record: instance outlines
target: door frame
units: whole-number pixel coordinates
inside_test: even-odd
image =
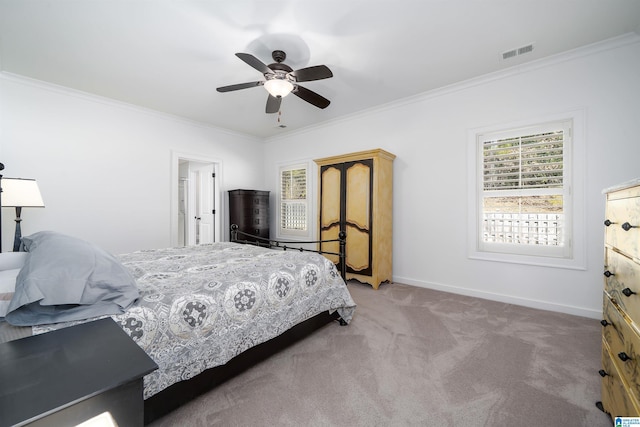
[[[179,242],[178,234],[179,220],[178,212],[179,206],[179,164],[180,160],[193,162],[213,164],[214,173],[216,174],[216,183],[214,195],[214,204],[216,212],[214,220],[214,237],[216,242],[222,241],[223,236],[222,229],[224,213],[226,210],[224,204],[224,199],[221,195],[221,189],[225,187],[222,185],[223,177],[223,164],[222,160],[196,154],[171,151],[170,184],[170,242],[172,247],[178,246]]]

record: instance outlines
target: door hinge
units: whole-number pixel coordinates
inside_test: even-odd
[[[216,212],[215,213],[215,209],[214,210],[213,208],[212,213],[214,216]]]
[[[215,178],[215,173],[212,173],[212,178]]]

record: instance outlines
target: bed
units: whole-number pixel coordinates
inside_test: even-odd
[[[145,422],[150,422],[312,331],[332,320],[347,324],[353,316],[355,305],[335,264],[321,254],[306,249],[294,250],[273,241],[255,245],[233,242],[140,251],[113,257],[91,244],[55,232],[40,232],[22,239],[29,253],[18,275],[15,291],[6,315],[7,322],[17,326],[4,325],[4,330],[14,334],[37,334],[108,316],[112,317],[160,367],[144,378]],[[105,284],[109,277],[116,277],[127,283],[115,291]],[[69,265],[83,261],[84,256],[96,265],[93,270]],[[69,288],[82,287],[81,291],[73,289],[60,290],[60,283],[69,283]],[[233,240],[238,240],[238,230],[232,231]],[[46,268],[39,268],[42,260]]]

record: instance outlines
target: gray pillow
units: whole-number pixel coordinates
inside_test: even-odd
[[[24,248],[29,254],[17,277],[15,292],[9,305],[5,320],[13,325],[26,326],[86,319],[99,316],[122,313],[140,297],[135,281],[127,269],[111,254],[88,242],[53,231],[43,231],[23,238]]]

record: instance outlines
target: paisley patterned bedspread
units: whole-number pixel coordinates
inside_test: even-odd
[[[215,243],[206,245],[135,252],[120,256],[121,261],[134,275],[141,293],[141,299],[124,314],[112,316],[158,365],[159,369],[144,378],[144,398],[148,398],[174,383],[188,379],[209,368],[224,364],[243,351],[277,336],[299,323],[324,311],[337,312],[348,323],[351,319],[356,306],[333,263],[321,255],[312,252],[284,251],[234,243]],[[70,325],[70,323],[34,327],[34,333],[40,333]]]

